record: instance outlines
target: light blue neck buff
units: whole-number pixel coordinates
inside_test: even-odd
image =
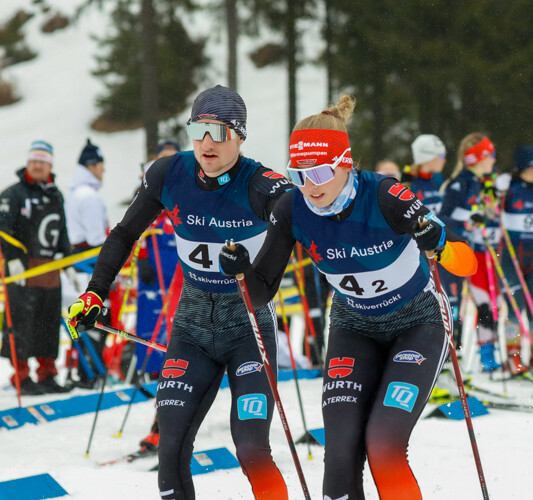
[[[348,207],[348,206],[355,198],[358,185],[358,176],[354,174],[354,169],[350,170],[348,180],[339,195],[332,204],[326,207],[317,207],[304,196],[304,200],[308,208],[314,213],[321,216],[330,216],[339,214]]]

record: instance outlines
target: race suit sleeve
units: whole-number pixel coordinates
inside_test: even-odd
[[[266,237],[262,246],[252,265],[245,271],[245,281],[254,307],[260,307],[271,301],[278,289],[295,242],[292,232],[292,196],[289,192],[282,195],[277,202],[271,215]]]
[[[160,200],[161,192],[166,175],[173,157],[167,157],[156,161],[146,173],[140,188],[133,201],[127,210],[122,220],[110,233],[103,245],[96,264],[92,278],[87,287],[87,291],[95,292],[103,299],[107,296],[110,286],[127,259],[135,242],[147,227],[151,224],[164,208]]]
[[[281,195],[291,190],[293,186],[291,182],[282,175],[261,165],[253,177],[249,185],[249,197],[250,203],[255,214],[263,220],[268,221],[273,209]]]
[[[378,203],[383,214],[392,229],[398,233],[406,233],[412,236],[417,228],[417,221],[420,216],[425,216],[431,212],[409,189],[392,179],[387,178],[381,181],[378,192]],[[446,243],[439,262],[450,272],[459,276],[469,276],[475,273],[477,269],[477,261],[471,248],[456,234],[445,226],[446,236]]]

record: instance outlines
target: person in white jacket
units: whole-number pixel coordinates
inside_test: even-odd
[[[98,192],[102,186],[104,167],[104,158],[99,148],[91,143],[89,138],[81,153],[76,170],[65,205],[68,233],[74,253],[82,251],[102,245],[108,235],[108,224],[107,211],[103,200]]]
[[[104,160],[101,150],[88,139],[80,155],[72,183],[65,204],[65,210],[67,222],[67,229],[73,253],[79,253],[102,245],[107,236],[109,227],[106,207],[103,199],[99,193],[102,185],[104,170]],[[79,285],[78,290],[64,281],[63,288],[62,304],[68,307],[86,287],[92,275],[93,266],[88,263],[81,263],[76,266]],[[95,344],[96,351],[101,355],[105,344],[105,336],[95,330],[87,332]],[[89,381],[86,372],[78,370],[79,381],[76,385],[89,388],[93,386],[95,380]]]

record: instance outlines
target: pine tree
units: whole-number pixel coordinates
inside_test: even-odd
[[[147,134],[147,154],[153,154],[157,140],[157,122],[174,116],[186,109],[188,97],[196,91],[200,72],[207,62],[203,52],[205,40],[194,41],[190,38],[179,18],[176,7],[181,2],[166,0],[116,0],[113,15],[114,34],[98,40],[104,54],[97,57],[98,67],[94,74],[103,79],[107,92],[97,98],[97,105],[102,114],[92,123],[94,128],[111,131],[145,127]],[[152,6],[153,10],[152,24],[145,17]]]

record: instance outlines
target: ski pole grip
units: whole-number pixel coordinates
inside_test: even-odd
[[[419,216],[418,221],[419,228],[423,228],[424,227],[429,223],[429,220],[424,216]],[[436,252],[432,250],[425,251],[427,259],[434,259],[436,254]]]
[[[235,251],[236,250],[236,246],[234,240],[232,239],[228,240],[226,240],[225,245],[226,248],[231,251]],[[244,274],[242,273],[238,274],[234,277],[238,280],[242,280],[244,278]]]

